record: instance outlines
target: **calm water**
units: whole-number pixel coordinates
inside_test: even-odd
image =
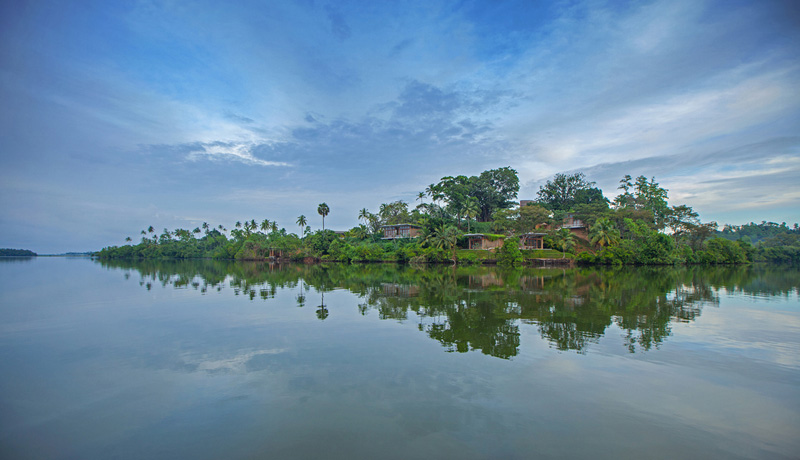
[[[784,267],[534,270],[501,271],[482,267],[419,269],[389,266],[278,266],[213,262],[125,263],[102,264],[88,259],[41,258],[0,262],[0,458],[117,458],[342,458],[521,458],[800,458],[800,270]]]

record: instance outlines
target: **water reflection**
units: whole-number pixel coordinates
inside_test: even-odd
[[[412,312],[420,330],[452,352],[480,351],[485,354],[506,359],[516,356],[520,348],[520,325],[531,324],[557,350],[585,353],[614,327],[624,332],[623,346],[631,353],[657,349],[670,335],[673,324],[693,322],[701,313],[703,308],[719,306],[719,290],[757,296],[797,295],[800,277],[797,268],[769,266],[705,267],[650,267],[595,269],[527,269],[505,270],[489,267],[438,267],[422,268],[388,265],[284,265],[219,261],[102,261],[104,267],[125,270],[125,276],[138,271],[139,283],[148,290],[157,285],[196,290],[201,293],[231,289],[234,294],[267,300],[283,289],[296,290],[296,306],[302,307],[311,301],[317,318],[324,320],[332,315],[325,303],[325,293],[337,289],[346,289],[359,298],[357,309],[363,316],[374,310],[380,319],[409,320]]]

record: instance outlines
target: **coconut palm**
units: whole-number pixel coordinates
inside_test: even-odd
[[[354,227],[350,232],[351,236],[358,239],[366,239],[368,235],[368,231],[367,227],[363,224],[361,224],[357,227]]]
[[[270,227],[272,232],[277,232],[278,230],[278,228],[277,221],[272,221]]]
[[[370,216],[370,212],[365,208],[363,208],[359,211],[358,220],[363,220],[366,222],[368,221]]]
[[[614,245],[618,243],[620,238],[620,233],[614,226],[610,218],[599,218],[591,228],[589,232],[590,240],[592,244],[598,245],[602,248]]]
[[[260,227],[261,230],[266,233],[267,232],[269,231],[271,223],[270,222],[268,219],[264,219],[261,224]]]
[[[467,218],[468,224],[468,233],[470,230],[470,225],[471,219],[476,217],[480,210],[477,202],[474,198],[470,198],[464,205],[462,209],[463,215]]]
[[[430,234],[425,237],[425,242],[434,247],[451,251],[453,263],[455,265],[457,261],[456,253],[458,237],[462,234],[455,226],[446,226],[443,224],[437,228]]]
[[[324,226],[324,218],[329,214],[330,210],[329,206],[325,203],[324,202],[318,205],[318,212],[322,217],[322,230],[324,231],[325,227]]]
[[[297,219],[296,224],[301,227],[301,232],[302,236],[305,236],[305,233],[304,228],[307,224],[307,220],[305,216],[304,215],[300,215]]]
[[[574,236],[571,231],[567,228],[560,228],[555,234],[556,244],[561,247],[562,251],[562,258],[565,258],[565,253],[567,249],[571,248],[574,244]]]

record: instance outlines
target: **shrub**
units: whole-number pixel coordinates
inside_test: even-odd
[[[516,238],[506,238],[504,241],[502,246],[498,252],[498,262],[500,265],[511,266],[517,266],[523,264],[523,257],[519,247],[519,240]]]

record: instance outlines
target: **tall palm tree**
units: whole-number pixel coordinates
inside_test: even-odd
[[[318,212],[322,217],[322,230],[324,231],[325,227],[324,226],[324,218],[329,214],[330,210],[329,206],[325,203],[324,202],[318,205]]]
[[[147,230],[149,234],[150,233],[154,233],[155,231],[153,226],[149,226]]]
[[[260,227],[261,230],[266,233],[267,232],[269,231],[271,222],[268,219],[264,219],[261,224]]]
[[[209,233],[209,228],[210,228],[208,223],[207,222],[203,222],[202,225],[202,229],[203,229],[205,234],[208,235]]]
[[[359,211],[358,220],[364,220],[366,224],[369,219],[370,214],[368,210],[365,208],[363,208]]]
[[[467,218],[468,224],[468,233],[470,230],[470,223],[472,218],[475,218],[480,210],[477,202],[474,198],[467,201],[464,205],[462,211],[463,215]]]
[[[272,221],[270,227],[272,232],[277,232],[278,230],[278,228],[277,221]]]
[[[305,227],[307,224],[307,220],[305,216],[304,215],[300,215],[297,219],[296,223],[301,229],[301,235],[305,237]]]

